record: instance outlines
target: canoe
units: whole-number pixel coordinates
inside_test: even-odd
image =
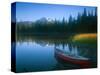
[[[91,64],[90,59],[82,56],[77,55],[77,56],[70,54],[64,53],[63,50],[61,50],[57,48],[55,48],[55,56],[65,62],[67,62],[78,65],[83,68],[87,68],[91,66]]]

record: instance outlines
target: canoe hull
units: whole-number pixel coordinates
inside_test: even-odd
[[[68,55],[64,55],[63,53],[56,49],[55,54],[55,56],[65,62],[70,62],[70,63],[78,65],[83,68],[87,68],[91,66],[91,64],[89,60],[85,60],[72,58],[72,57]]]

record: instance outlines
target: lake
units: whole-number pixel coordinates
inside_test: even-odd
[[[83,68],[79,66],[81,65],[74,64],[69,62],[65,62],[56,57],[55,51],[55,47],[62,47],[62,50],[68,46],[70,50],[71,47],[76,47],[77,47],[77,51],[79,55],[86,57],[92,60],[93,60],[93,62],[91,66],[89,67],[96,67],[96,63],[97,59],[96,58],[97,52],[97,48],[94,46],[83,44],[77,44],[69,42],[68,41],[67,39],[66,41],[66,37],[58,38],[40,37],[28,36],[30,37],[23,36],[19,36],[21,37],[17,37],[16,46],[16,72],[28,72],[43,71],[59,70],[75,69]]]

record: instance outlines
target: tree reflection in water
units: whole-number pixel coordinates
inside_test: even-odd
[[[97,60],[96,57],[97,53],[96,55],[97,51],[96,53],[96,47],[92,47],[91,45],[80,44],[72,43],[72,42],[68,40],[67,36],[63,37],[57,37],[59,38],[55,37],[43,36],[17,36],[17,42],[21,43],[20,44],[24,42],[31,43],[32,43],[36,44],[34,43],[38,44],[43,47],[47,46],[51,46],[54,47],[54,53],[55,51],[55,47],[60,46],[62,46],[62,50],[64,50],[64,47],[65,49],[68,45],[69,47],[70,52],[74,46],[75,47],[76,46],[77,47],[77,51],[79,55],[89,58],[93,61],[94,64]],[[63,63],[64,66],[69,65],[70,66],[70,64],[66,63],[68,64],[65,64]],[[55,57],[57,61],[59,62],[59,59]],[[56,64],[58,65],[59,63]],[[66,52],[66,49],[65,50]],[[71,65],[72,66],[72,63]],[[71,67],[72,68],[74,67]]]

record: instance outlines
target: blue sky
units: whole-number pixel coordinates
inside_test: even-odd
[[[78,12],[82,13],[85,7],[87,10],[87,11],[91,11],[90,12],[95,10],[95,7],[81,6],[77,6],[65,5],[61,5],[47,4],[32,3],[18,2],[16,4],[16,17],[17,21],[35,21],[43,17],[44,17],[48,19],[49,17],[49,19],[53,19],[62,20],[63,16],[65,19],[68,19],[71,14],[73,18],[74,16],[76,19]]]

